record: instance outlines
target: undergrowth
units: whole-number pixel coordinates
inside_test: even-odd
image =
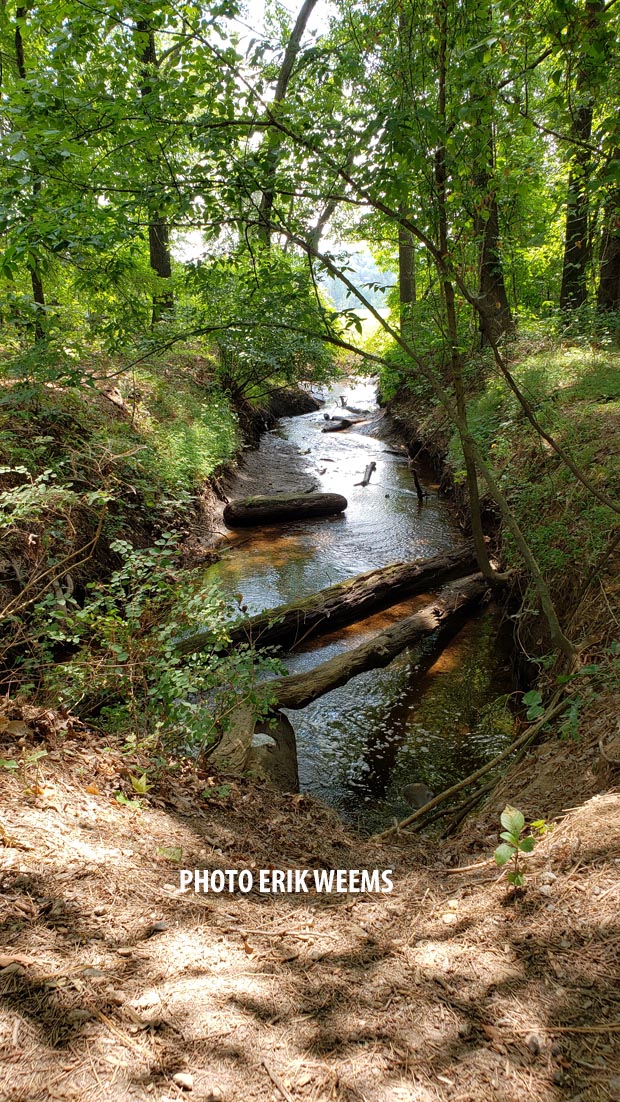
[[[79,386],[7,381],[0,391],[0,603],[0,639],[1,681],[6,692],[19,693],[50,707],[61,705],[78,714],[101,715],[107,724],[135,739],[169,737],[185,747],[212,736],[225,725],[227,692],[249,693],[254,667],[252,656],[239,654],[225,661],[209,653],[181,662],[176,659],[172,640],[184,631],[208,625],[215,630],[231,614],[212,587],[187,583],[178,569],[180,546],[198,520],[198,497],[205,480],[232,458],[239,443],[236,415],[215,380],[209,359],[185,354],[123,372],[110,359],[95,359],[83,367]],[[209,696],[208,715],[199,698]]]

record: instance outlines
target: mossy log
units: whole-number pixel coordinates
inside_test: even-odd
[[[309,597],[286,604],[240,621],[229,628],[230,646],[248,643],[258,647],[279,646],[290,650],[311,638],[365,618],[412,596],[438,588],[453,579],[472,572],[477,567],[472,547],[467,546],[429,559],[403,563],[399,562],[367,572],[331,586]],[[206,631],[178,641],[176,645],[177,654],[189,654],[215,644],[212,632]]]
[[[230,501],[224,509],[223,518],[228,527],[233,528],[267,524],[339,514],[347,508],[347,499],[340,494],[326,493],[302,493],[251,497]]]
[[[280,708],[303,708],[323,695],[345,684],[352,678],[370,670],[385,667],[404,650],[441,629],[447,628],[466,611],[480,602],[488,590],[488,584],[481,574],[474,574],[443,589],[434,600],[418,612],[381,632],[352,650],[327,661],[309,671],[269,681],[266,687]]]

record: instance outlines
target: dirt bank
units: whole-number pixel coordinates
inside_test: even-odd
[[[100,735],[48,716],[27,716],[32,734],[21,735],[27,751],[45,746],[49,754],[23,776],[0,772],[3,813],[0,991],[0,1096],[5,1099],[144,1100],[192,1099],[255,1102],[499,1102],[617,1099],[620,1085],[620,1009],[617,990],[620,884],[620,797],[614,793],[596,798],[560,819],[528,859],[525,895],[510,894],[491,857],[498,833],[471,827],[463,838],[440,845],[405,837],[384,847],[361,841],[325,809],[305,797],[284,797],[251,784],[204,773],[165,777],[138,800],[128,777],[140,775],[144,761],[101,746]],[[391,894],[179,894],[179,868],[218,869],[345,869],[393,869]],[[5,735],[0,752],[10,758],[18,751],[14,739]],[[118,804],[119,792],[137,805]]]

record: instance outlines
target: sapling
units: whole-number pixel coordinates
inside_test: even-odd
[[[522,837],[525,826],[524,814],[507,804],[500,817],[501,826],[505,828],[500,835],[502,842],[495,850],[495,859],[498,866],[502,867],[512,861],[512,867],[510,871],[507,870],[507,881],[516,888],[523,886],[525,878],[520,861],[522,853],[531,853],[535,847],[536,841],[532,834]]]

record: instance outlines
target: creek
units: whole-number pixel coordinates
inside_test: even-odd
[[[359,829],[374,830],[407,813],[401,790],[408,782],[423,781],[437,792],[464,776],[501,750],[513,733],[510,709],[492,702],[511,693],[512,683],[508,645],[496,610],[489,608],[466,621],[435,661],[426,660],[423,646],[406,651],[385,669],[365,673],[301,710],[287,712],[296,732],[300,789],[323,800]],[[377,412],[371,383],[333,388],[323,409],[336,416],[342,389],[352,407],[375,410],[373,419],[356,429],[323,434],[323,411],[280,420],[276,430],[264,436],[258,449],[249,454],[233,495],[312,488],[346,495],[349,505],[344,515],[230,533],[230,550],[209,570],[227,592],[240,593],[251,614],[303,597],[359,573],[400,560],[427,558],[458,546],[464,540],[447,500],[440,495],[432,472],[417,465],[429,499],[419,504],[406,457],[393,454],[394,444],[385,439],[384,421]],[[290,674],[305,671],[357,644],[426,603],[428,595],[415,597],[367,619],[319,638],[282,659]],[[377,464],[369,485],[357,487],[370,460]]]

